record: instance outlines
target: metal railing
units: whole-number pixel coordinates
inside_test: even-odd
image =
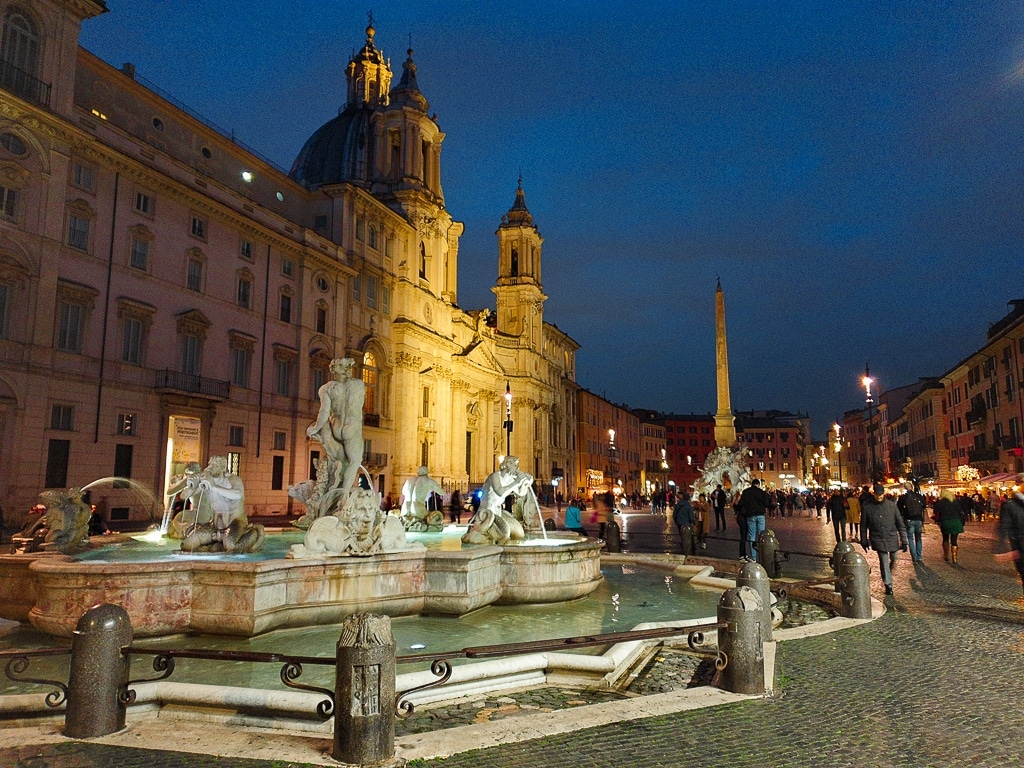
[[[168,369],[156,371],[155,382],[155,387],[159,389],[171,389],[189,393],[199,394],[226,400],[230,395],[230,382],[212,379],[193,374],[188,374]]]
[[[58,689],[47,694],[44,700],[47,707],[56,708],[60,706],[65,702],[68,691],[67,685],[60,681],[47,679],[22,676],[28,669],[33,658],[59,656],[70,656],[71,648],[49,648],[34,650],[16,650],[0,651],[0,661],[7,659],[4,669],[6,677],[15,682],[53,686]]]
[[[22,98],[36,102],[49,108],[51,85],[42,81],[24,70],[5,60],[0,59],[0,87]]]

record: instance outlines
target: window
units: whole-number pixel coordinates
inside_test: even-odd
[[[354,302],[361,302],[361,279],[359,275],[353,276],[352,289],[352,297]]]
[[[228,440],[227,444],[230,446],[235,446],[239,447],[244,445],[244,426],[230,425],[228,432]]]
[[[81,352],[82,336],[84,327],[85,307],[77,303],[62,301],[59,305],[59,323],[57,341],[57,349],[72,352]]]
[[[377,249],[377,230],[372,224],[368,226],[367,233],[367,237],[368,245],[372,248]]]
[[[0,218],[12,222],[17,222],[19,195],[19,191],[5,186],[0,185]]]
[[[181,338],[181,372],[190,375],[200,375],[201,363],[202,341],[200,337],[194,334],[184,333]]]
[[[279,314],[279,318],[282,322],[289,323],[291,322],[292,309],[292,298],[289,294],[283,293],[280,295]]]
[[[73,431],[74,427],[74,406],[70,405],[52,405],[51,410],[50,430]]]
[[[250,261],[253,259],[254,249],[254,244],[250,241],[246,239],[242,239],[240,245],[240,256],[245,259]]]
[[[17,135],[10,133],[0,134],[0,145],[11,154],[17,156],[24,156],[27,152],[27,148],[23,141]]]
[[[327,327],[327,307],[318,305],[315,311],[315,329],[317,333],[326,333]]]
[[[153,199],[149,194],[142,192],[136,192],[135,211],[148,216],[153,216]]]
[[[190,232],[192,236],[202,240],[205,240],[207,236],[207,225],[205,219],[204,219],[194,215],[191,218],[191,223]]]
[[[241,454],[237,452],[228,452],[226,456],[226,470],[229,475],[238,476],[240,473],[240,464]]]
[[[81,250],[88,250],[89,236],[90,220],[84,217],[79,213],[72,213],[69,215],[68,228],[68,245]]]
[[[142,351],[144,327],[142,321],[136,318],[124,318],[123,324],[122,362],[138,365],[142,364]]]
[[[48,443],[47,460],[44,486],[48,488],[67,488],[67,472],[70,450],[70,440],[50,439]]]
[[[283,275],[292,276],[294,267],[292,259],[283,259],[281,271]]]
[[[136,436],[137,415],[133,413],[118,413],[116,434],[120,436]]]
[[[426,279],[427,275],[426,256],[424,244],[421,241],[420,246],[419,271],[419,279]]]
[[[245,388],[249,388],[252,355],[252,351],[249,349],[234,347],[232,350],[232,384]]]
[[[381,286],[381,311],[386,314],[390,314],[390,290],[388,286]]]
[[[368,351],[364,353],[362,365],[362,379],[365,385],[365,391],[363,411],[364,414],[374,414],[378,413],[376,396],[377,392],[378,372],[376,365],[375,355]]]
[[[366,281],[366,306],[371,309],[376,309],[378,305],[378,281],[376,277],[372,276],[367,276]]]
[[[364,222],[363,217],[357,215],[355,226],[355,236],[357,240],[362,241],[364,238]]]
[[[0,55],[8,66],[3,67],[1,78],[5,87],[22,96],[27,96],[37,99],[35,79],[38,75],[39,37],[36,27],[32,20],[17,9],[12,9],[5,15],[2,42],[0,46]]]
[[[199,258],[193,256],[189,258],[187,264],[186,289],[196,292],[202,292],[203,286],[203,261]]]
[[[274,431],[273,436],[273,450],[282,451],[286,450],[287,433],[283,431]]]
[[[294,363],[288,360],[279,360],[275,360],[276,376],[276,382],[275,391],[278,395],[287,396],[291,396],[292,392],[293,374]]]
[[[113,475],[116,478],[130,479],[132,474],[133,454],[133,444],[115,444],[114,468]],[[123,481],[115,480],[113,484],[113,488],[126,488],[131,487],[129,483]]]
[[[130,267],[144,271],[148,270],[148,250],[149,244],[148,240],[136,236],[132,236],[131,241],[131,247],[129,263]]]
[[[247,309],[251,309],[252,281],[247,275],[243,275],[238,278],[237,289],[237,302],[238,306]]]
[[[423,387],[422,390],[421,417],[429,417],[430,413],[430,392],[429,387]]]
[[[276,455],[272,457],[272,477],[271,490],[283,490],[284,480],[284,456]]]

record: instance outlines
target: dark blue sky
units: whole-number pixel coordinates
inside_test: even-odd
[[[579,341],[578,380],[586,388],[629,406],[698,413],[715,411],[713,291],[719,274],[726,292],[733,405],[739,409],[777,408],[811,413],[818,437],[841,411],[863,404],[858,378],[867,359],[884,389],[943,373],[982,343],[988,324],[1003,316],[1009,299],[1024,298],[1024,5],[1017,2],[785,2],[656,0],[642,4],[575,0],[507,3],[403,1],[374,7],[377,41],[399,76],[411,33],[420,86],[445,132],[442,179],[449,211],[467,226],[461,245],[459,301],[467,309],[493,305],[497,228],[522,172],[528,205],[544,238],[545,317]],[[344,66],[365,39],[366,7],[312,0],[107,0],[112,12],[84,24],[81,44],[115,66],[130,60],[141,74],[286,168],[311,132],[336,114],[345,97]]]

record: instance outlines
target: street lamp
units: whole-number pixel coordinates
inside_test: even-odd
[[[841,456],[842,444],[840,432],[841,427],[837,421],[833,425],[833,429],[836,437],[834,445],[838,466],[838,478],[840,487],[842,487],[842,469]]]
[[[866,406],[868,413],[868,427],[867,432],[871,458],[871,464],[869,474],[869,479],[873,482],[877,481],[876,470],[876,455],[875,440],[873,435],[875,430],[873,422],[874,404],[871,388],[874,381],[870,374],[868,363],[865,364],[865,373],[862,379],[862,383],[865,389],[866,395]]]
[[[667,476],[669,466],[667,461],[666,454],[666,449],[662,447],[661,452],[661,467],[662,469],[664,482],[663,489],[667,492],[668,481]]]
[[[512,412],[511,411],[512,395],[510,389],[510,384],[507,380],[506,387],[506,391],[504,396],[506,403],[506,419],[503,426],[506,430],[507,435],[506,444],[506,456],[511,456],[511,435],[513,428]]]
[[[608,431],[609,449],[609,463],[612,476],[609,480],[609,489],[613,491],[616,471],[616,463],[615,461],[616,455],[615,437],[616,433],[612,427]]]

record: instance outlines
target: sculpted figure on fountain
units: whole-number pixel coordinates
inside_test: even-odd
[[[307,512],[295,525],[306,528],[316,519],[332,514],[355,484],[364,449],[362,433],[365,386],[364,381],[352,377],[355,362],[351,357],[331,360],[330,367],[334,379],[319,388],[320,408],[316,422],[307,429],[307,437],[322,444],[325,456],[316,463],[317,478],[289,487],[289,495],[305,504]]]
[[[213,456],[203,472],[186,477],[185,487],[181,494],[183,500],[193,499],[193,506],[196,510],[194,526],[183,529],[182,552],[221,552],[244,553],[261,551],[264,540],[264,526],[250,524],[244,512],[244,486],[241,478],[227,473],[227,463],[225,457]],[[208,517],[209,522],[198,522]]]
[[[46,503],[46,512],[35,523],[22,532],[21,537],[37,543],[38,549],[66,553],[72,553],[88,547],[88,526],[92,508],[82,500],[82,490],[70,487],[67,491],[46,491],[40,494],[40,498]],[[45,535],[39,543],[39,534],[45,530]],[[30,547],[27,551],[32,551],[35,547]]]
[[[468,531],[461,539],[466,544],[497,544],[502,545],[525,538],[524,521],[527,529],[532,529],[540,525],[539,505],[533,491],[533,476],[519,470],[519,458],[509,455],[503,461],[498,470],[490,474],[481,488],[482,494],[480,506]],[[517,498],[512,512],[507,512],[504,507],[505,501],[511,494]]]
[[[428,476],[428,469],[425,465],[418,468],[416,476],[407,480],[402,489],[401,521],[406,531],[426,531],[437,532],[442,530],[444,526],[444,515],[441,509],[429,510],[428,503],[432,494],[444,495],[442,489],[433,479]]]
[[[307,532],[303,544],[292,545],[287,556],[296,559],[329,556],[365,556],[414,548],[423,548],[419,542],[412,547],[407,544],[403,526],[399,518],[389,515],[380,508],[381,496],[370,489],[356,488],[349,493],[339,512],[313,520]]]

